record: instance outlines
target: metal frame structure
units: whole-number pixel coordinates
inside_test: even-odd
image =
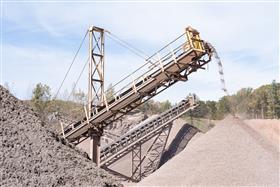
[[[88,106],[86,114],[86,121],[89,126],[90,124],[89,118],[90,119],[92,118],[93,110],[97,111],[99,107],[100,108],[106,105],[106,98],[104,94],[104,29],[97,27],[93,26],[88,29],[89,35],[89,64],[88,87]],[[92,126],[88,131],[88,135],[90,138],[90,157],[99,167],[100,159],[100,145],[102,133],[102,130],[95,126]]]
[[[148,150],[146,154],[142,159],[141,161],[142,163],[146,161],[147,162],[144,167],[144,170],[141,175],[144,177],[146,177],[152,173],[159,168],[160,161],[164,150],[165,150],[167,141],[171,130],[172,124],[171,122],[166,128],[162,130],[162,131],[155,139]]]
[[[169,136],[173,121],[188,111],[193,109],[198,106],[199,103],[197,97],[194,95],[189,95],[185,100],[181,101],[178,105],[171,108],[155,118],[149,119],[145,122],[143,124],[139,124],[138,126],[127,133],[120,137],[114,142],[105,146],[101,151],[101,167],[106,170],[113,173],[118,175],[122,179],[131,181],[135,182],[139,182],[142,178],[147,176],[155,171],[160,165],[161,157],[166,147],[166,144]],[[109,166],[117,161],[122,158],[131,152],[132,160],[132,175],[129,177],[115,171],[109,168]],[[147,151],[143,158],[142,156],[142,145],[153,138],[154,139]]]
[[[162,132],[162,130],[169,126],[169,122],[170,123],[188,111],[194,109],[198,104],[198,100],[193,96],[189,96],[189,97],[180,102],[179,104],[166,111],[157,117],[149,120],[142,124],[137,126],[137,128],[133,130],[128,132],[119,138],[114,142],[103,147],[101,151],[101,166],[106,165],[107,167],[130,152],[137,143],[141,142],[142,144],[154,137]]]
[[[93,26],[89,28],[89,66],[88,87],[88,109],[87,107],[88,113],[88,118],[92,118],[92,110],[96,110],[101,107],[104,106],[106,97],[104,95],[105,91],[104,90],[104,29],[97,27]]]
[[[132,174],[131,178],[135,180],[135,181],[139,181],[141,180],[142,168],[142,148],[141,143],[137,143],[134,147],[133,145],[132,154]]]
[[[78,141],[82,138],[91,137],[91,156],[96,164],[100,166],[100,137],[103,133],[103,129],[126,114],[130,111],[171,86],[179,81],[187,81],[190,74],[200,69],[204,69],[203,66],[211,61],[212,52],[205,42],[201,40],[197,31],[189,27],[186,30],[187,41],[162,56],[159,54],[162,50],[150,57],[147,61],[154,59],[155,55],[158,56],[158,60],[154,64],[155,66],[117,92],[114,98],[107,102],[104,90],[104,29],[96,27],[91,27],[90,31],[90,54],[89,73],[90,77],[89,82],[89,100],[88,109],[86,117],[79,121],[64,128],[64,135],[69,141],[73,142]],[[93,85],[101,83],[101,89],[96,89]],[[96,33],[100,35],[100,37],[96,37]],[[99,78],[93,78],[95,74]],[[94,46],[91,41],[95,42]],[[94,52],[95,48],[98,52]],[[169,47],[167,45],[164,49]],[[94,65],[95,69],[92,69]]]

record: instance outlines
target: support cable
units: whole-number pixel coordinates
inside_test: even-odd
[[[155,53],[147,59],[145,60],[149,60],[159,53],[164,49],[169,46],[169,45],[173,43],[186,34],[184,33],[180,35],[176,38],[167,44]]]
[[[150,61],[154,56],[160,52],[165,48],[167,47],[174,42],[180,38],[184,35],[186,34],[184,33],[180,35],[176,38],[170,42],[158,51],[151,56],[147,58],[145,58],[146,63],[145,63],[139,67],[131,73],[130,74],[126,76],[122,79],[113,85],[112,87],[115,87],[116,86],[126,79],[131,76],[139,70],[145,66],[150,63],[154,65],[155,66],[156,66],[155,63],[153,63]]]
[[[64,77],[62,82],[61,82],[60,86],[55,95],[53,99],[56,99],[60,91],[60,90],[62,87],[72,67],[81,48],[83,44],[88,33],[88,30],[85,34],[85,35],[82,40],[82,41],[79,46],[77,52],[76,52],[74,57]]]
[[[108,31],[105,33],[108,33],[107,36],[114,41],[123,47],[127,49],[131,52],[135,54],[137,56],[146,61],[154,66],[156,66],[156,64],[152,62],[150,56],[141,50],[135,47],[129,43],[123,40],[117,36],[113,34]]]
[[[76,81],[75,82],[71,92],[70,93],[67,99],[68,102],[70,98],[73,93],[74,92],[77,85],[82,75],[89,60],[89,58],[88,58],[82,69],[82,70],[79,75]]]
[[[142,65],[135,70],[131,73],[126,76],[122,79],[113,85],[112,87],[115,87],[116,86],[126,79],[131,76],[139,70],[151,62],[146,62],[146,63]]]
[[[144,52],[139,49],[138,49],[132,45],[118,37],[118,36],[115,35],[110,32],[106,32],[108,37],[116,42],[123,47],[127,49],[139,57],[145,60],[150,56],[148,55]]]

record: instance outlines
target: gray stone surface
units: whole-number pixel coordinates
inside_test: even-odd
[[[103,186],[120,185],[115,178],[103,170],[98,168],[81,152],[73,146],[62,140],[56,135],[43,126],[37,115],[27,106],[24,103],[13,96],[0,85],[0,136],[1,140],[0,149],[0,186],[86,186]]]

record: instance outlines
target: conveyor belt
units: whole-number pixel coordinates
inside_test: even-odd
[[[188,40],[166,54],[156,62],[154,67],[141,76],[137,78],[118,92],[114,99],[111,100],[105,105],[99,107],[95,107],[91,117],[82,119],[82,120],[67,126],[64,130],[64,136],[70,141],[75,141],[83,137],[87,137],[89,134],[89,129],[102,133],[104,127],[108,126],[125,114],[151,98],[168,88],[172,85],[179,81],[187,81],[190,74],[196,71],[210,61],[211,57],[211,53],[206,43],[199,39],[198,32],[191,29],[185,31],[189,39]]]
[[[130,152],[137,143],[143,143],[154,137],[155,135],[159,133],[169,125],[173,121],[182,115],[189,110],[194,108],[198,105],[198,101],[195,96],[196,95],[192,95],[187,98],[174,107],[173,107],[155,118],[154,117],[146,122],[137,126],[138,127],[130,131],[119,138],[114,142],[105,146],[101,151],[101,166],[107,166],[113,163]]]

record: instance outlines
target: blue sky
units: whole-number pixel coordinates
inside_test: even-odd
[[[177,3],[94,3],[13,3],[3,2],[2,13],[2,55],[1,84],[8,83],[13,93],[22,100],[31,97],[32,88],[39,82],[49,85],[54,93],[58,88],[75,53],[83,36],[90,25],[95,25],[106,29],[150,55],[183,32],[185,28],[190,25],[200,31],[201,38],[212,43],[216,48],[222,60],[228,89],[231,94],[243,87],[251,87],[256,88],[261,85],[269,83],[274,79],[279,80],[279,7],[277,3]],[[170,88],[155,98],[159,101],[168,99],[177,103],[189,93],[195,93],[202,99],[216,100],[223,96],[220,83],[217,64],[212,62],[207,70],[201,70],[190,76],[188,82],[181,82]],[[142,64],[144,61],[106,37],[106,54],[105,69],[106,85],[116,82]],[[70,92],[73,83],[77,78],[87,58],[87,43],[85,43],[61,91],[61,96],[67,95],[66,88]],[[87,85],[85,72],[78,85],[82,90],[86,90]]]

